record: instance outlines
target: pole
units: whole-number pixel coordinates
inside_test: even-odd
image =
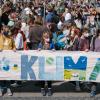
[[[46,3],[45,0],[43,6],[44,4],[44,13],[43,24],[44,26],[45,22],[46,12]]]

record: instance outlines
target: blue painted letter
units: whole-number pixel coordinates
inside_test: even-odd
[[[32,68],[31,68],[34,63],[35,63],[38,58],[37,56],[32,56],[28,62],[28,56],[26,55],[22,55],[21,58],[21,79],[26,80],[28,79],[28,73],[29,75],[32,80],[36,80],[36,77],[34,72]]]
[[[45,69],[46,68],[48,67],[45,61],[45,59],[48,60],[44,57],[39,57],[39,79],[42,80],[63,80],[64,79],[63,74],[64,76],[64,61],[63,57],[57,56],[59,57],[54,58],[56,59],[52,58],[54,61],[55,59],[54,64],[56,68],[56,71],[55,72],[49,71],[51,72],[46,72]],[[52,63],[52,60],[48,61],[46,62],[50,64]],[[49,66],[54,67],[52,65]]]
[[[80,56],[80,57],[77,62],[76,65],[74,62],[71,56],[66,56],[68,57],[64,57],[64,68],[67,69],[73,69],[82,70],[86,70],[87,64],[87,57],[83,56]]]
[[[97,62],[94,68],[92,73],[91,74],[89,80],[96,80],[98,76],[100,73],[100,58],[98,58]]]

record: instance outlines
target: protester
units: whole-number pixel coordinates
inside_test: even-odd
[[[44,32],[41,39],[41,43],[39,45],[38,50],[54,50],[55,49],[54,44],[52,41],[51,39],[50,41],[50,33],[48,32]],[[45,81],[41,81],[41,86],[42,84],[41,91],[42,95],[45,96],[46,96],[46,82],[47,82],[47,86],[48,90],[47,89],[48,95],[49,96],[53,95],[52,94],[52,90],[51,81]]]
[[[72,16],[68,8],[67,9],[66,7],[65,12],[63,16],[65,17],[65,21],[68,22],[70,22],[72,18]]]
[[[8,26],[3,26],[3,29],[1,30],[0,39],[0,51],[2,52],[4,50],[14,50],[15,51],[16,50],[15,43],[13,39],[10,31]],[[0,81],[0,96],[2,96],[4,91],[5,86],[6,87],[8,95],[11,96],[12,96],[11,85],[10,81]]]
[[[94,37],[92,39],[90,49],[91,51],[100,52],[100,29],[98,29],[95,37],[95,34]],[[91,88],[91,92],[90,96],[93,97],[96,95],[96,89],[97,83],[91,83],[93,84]]]
[[[88,51],[89,49],[89,40],[86,38],[88,38],[88,34],[84,32],[86,31],[84,29],[83,32],[79,42],[79,50],[82,51]]]
[[[17,50],[23,50],[24,48],[24,42],[22,34],[20,29],[16,29],[17,33],[14,33],[14,38],[16,49]]]
[[[34,22],[34,25],[30,27],[29,32],[29,39],[31,48],[29,49],[34,50],[38,49],[38,46],[41,40],[42,34],[45,30],[49,30],[44,26],[42,26],[43,24],[43,20],[41,19],[42,18],[37,16]]]
[[[97,52],[99,52],[99,36],[98,34],[100,33],[98,29],[100,28],[100,12],[98,9],[100,3],[99,1],[91,0],[41,0],[20,0],[2,0],[2,2],[0,2],[0,31],[1,29],[0,38],[0,50],[38,50],[36,49],[50,50],[54,49],[56,50],[77,51],[86,51],[86,52],[91,50]],[[41,91],[43,95],[47,95],[46,94],[44,87],[45,81],[43,81],[42,83],[41,81],[42,87]],[[48,89],[48,93],[49,97],[52,94],[51,89],[51,81],[47,82],[50,89]],[[91,89],[91,96],[95,96],[96,89],[94,88],[95,89]],[[76,81],[76,90],[80,90],[81,87],[79,87],[80,83]],[[93,87],[96,87],[96,84],[93,83]],[[97,34],[96,34],[97,29],[98,30]],[[1,93],[0,93],[1,96],[3,94]],[[3,40],[4,38],[5,42]],[[97,35],[96,37],[95,34]]]
[[[57,26],[60,31],[63,27],[64,21],[65,21],[63,15],[60,19],[58,24],[57,25]]]

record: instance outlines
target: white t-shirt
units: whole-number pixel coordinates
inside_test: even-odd
[[[82,29],[82,25],[81,20],[78,20],[78,19],[74,21],[77,27],[77,28]]]
[[[88,24],[95,25],[95,16],[90,16],[89,18],[88,16],[87,23]]]
[[[29,25],[25,24],[27,23],[22,23],[21,31],[23,31],[25,35],[27,43],[28,41],[29,43]]]
[[[27,15],[28,14],[32,14],[31,9],[27,7],[24,9],[25,14]]]
[[[64,32],[63,33],[66,37],[70,34],[70,30],[66,29],[62,31]]]
[[[60,29],[62,29],[62,26],[63,24],[60,20],[58,24],[57,23],[57,28]]]
[[[15,40],[15,43],[16,49],[22,49],[24,47],[23,38],[22,34],[20,33],[18,33],[14,40]]]
[[[70,20],[72,16],[71,15],[70,13],[66,13],[65,16],[65,21],[66,21]]]

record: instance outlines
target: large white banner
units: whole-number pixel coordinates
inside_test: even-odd
[[[100,82],[100,53],[92,52],[77,52],[59,51],[48,51],[44,50],[46,51],[15,51],[17,52],[11,51],[4,51],[0,52],[0,80],[43,80],[66,81],[87,81]]]

